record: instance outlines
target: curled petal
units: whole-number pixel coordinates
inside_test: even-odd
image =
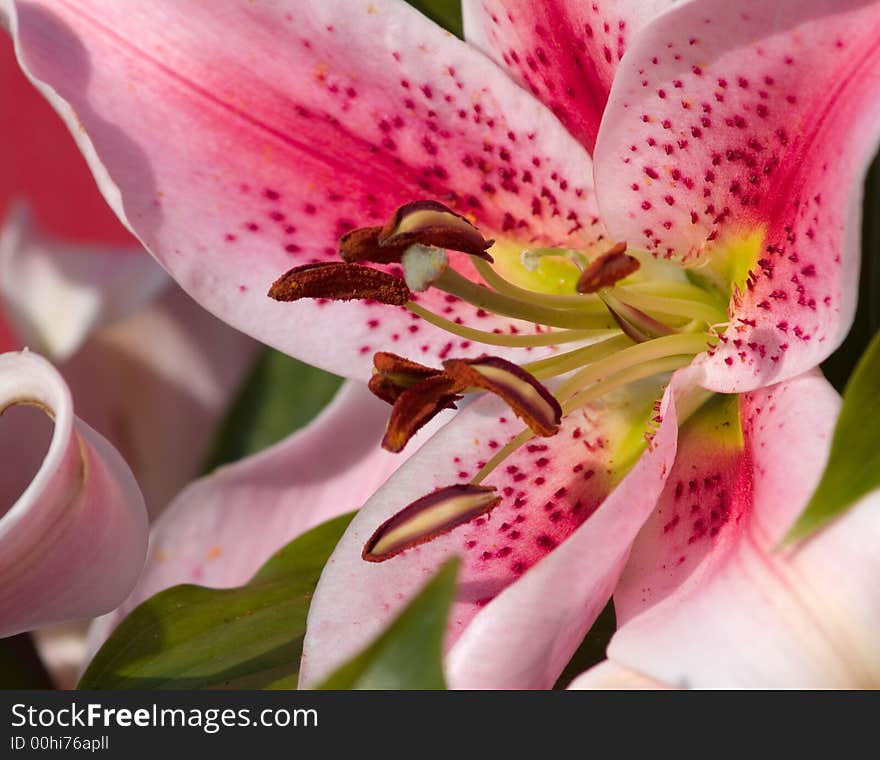
[[[79,0],[69,3],[42,1],[6,3],[20,60],[73,127],[108,200],[184,289],[216,315],[262,341],[339,374],[366,377],[372,350],[393,343],[403,352],[438,359],[450,341],[449,335],[401,311],[374,304],[300,302],[283,306],[265,297],[266,286],[292,265],[337,259],[339,237],[355,228],[388,219],[398,206],[418,198],[441,198],[458,214],[469,216],[486,236],[530,240],[536,236],[549,243],[592,244],[602,232],[595,211],[589,157],[552,114],[481,54],[397,0],[286,0],[276,3],[242,3],[237,0],[155,0],[133,13],[114,0]],[[471,327],[530,330],[531,326],[509,318],[480,319],[477,308],[430,292],[419,302]],[[473,277],[469,256],[456,256],[455,266]],[[467,344],[462,355],[479,355],[479,346]],[[167,140],[170,132],[186,139]]]
[[[147,520],[143,500],[132,474],[118,453],[100,436],[74,416],[70,394],[60,375],[41,357],[27,352],[0,355],[0,409],[24,403],[42,407],[55,421],[50,445],[36,474],[19,497],[6,493],[7,506],[0,520],[0,636],[6,636],[55,622],[105,613],[119,604],[131,590],[142,568],[147,546]],[[6,450],[7,466],[25,447],[18,446]]]
[[[786,379],[815,366],[833,351],[847,333],[854,312],[857,289],[862,183],[880,137],[880,3],[857,0],[781,0],[777,2],[709,0],[678,5],[643,30],[620,65],[596,145],[596,176],[604,222],[615,237],[694,267],[703,263],[737,284],[730,304],[731,326],[723,343],[704,361],[705,385],[721,392],[741,392]]]

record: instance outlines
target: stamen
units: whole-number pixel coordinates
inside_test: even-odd
[[[436,280],[448,269],[449,264],[447,255],[443,250],[419,244],[415,244],[408,247],[400,259],[404,270],[404,279],[412,291],[423,292],[433,285]]]
[[[632,341],[626,336],[615,332],[611,337],[580,348],[523,365],[524,369],[540,380],[546,379],[566,373],[597,361],[632,345]]]
[[[408,246],[404,245],[392,245],[380,246],[379,240],[383,227],[366,227],[353,230],[341,237],[339,241],[339,252],[342,259],[347,263],[368,262],[383,264],[399,263],[402,255]]]
[[[464,387],[473,386],[487,390],[499,396],[537,435],[546,436],[556,435],[561,419],[561,408],[555,397],[534,377],[517,365],[497,357],[482,357],[474,360],[453,359],[444,362],[445,371]]]
[[[588,404],[618,388],[654,375],[673,371],[689,364],[693,359],[693,354],[682,354],[662,357],[624,368],[616,374],[599,381],[570,397],[562,406],[564,416]],[[534,437],[534,433],[527,428],[513,438],[503,447],[479,470],[471,480],[474,485],[480,484],[502,463],[512,454]],[[561,395],[562,386],[557,390],[557,394]]]
[[[377,352],[373,358],[375,371],[368,384],[369,389],[379,398],[393,405],[404,391],[424,380],[442,374],[441,370],[434,369],[389,352]]]
[[[622,301],[609,289],[602,289],[598,294],[621,329],[629,338],[638,343],[645,342],[677,332],[670,327],[654,319],[640,310]]]
[[[433,313],[418,304],[411,302],[406,305],[407,309],[445,331],[471,341],[491,345],[513,347],[529,347],[561,345],[565,343],[604,337],[610,334],[618,334],[617,330],[598,329],[570,330],[550,330],[540,333],[502,334],[475,329],[451,321]]]
[[[576,288],[579,293],[586,294],[595,293],[601,289],[609,287],[640,269],[640,262],[634,257],[625,253],[627,246],[626,242],[619,242],[608,251],[597,258],[583,271],[577,283]]]
[[[269,297],[279,301],[294,301],[304,298],[324,298],[332,300],[372,300],[391,305],[404,305],[411,299],[411,293],[404,281],[392,275],[369,267],[339,262],[329,262],[303,265],[290,270],[275,281],[268,292]]]
[[[496,292],[469,280],[450,268],[445,271],[434,283],[435,287],[456,296],[473,305],[498,314],[548,326],[572,329],[613,329],[617,326],[609,314],[590,314],[578,309],[557,309],[544,307],[534,299],[522,300]]]
[[[394,453],[400,452],[414,435],[428,422],[446,408],[456,409],[455,402],[462,398],[459,393],[463,388],[459,382],[445,373],[439,373],[435,376],[430,377],[403,391],[395,400],[382,443],[382,447]]]
[[[566,401],[579,392],[593,384],[609,378],[633,366],[645,364],[665,357],[686,355],[692,358],[707,349],[708,335],[691,333],[667,336],[629,347],[586,367],[569,378],[555,390],[555,395],[563,401],[563,409]]]
[[[380,246],[405,247],[415,244],[420,244],[464,252],[491,262],[492,258],[486,251],[495,241],[483,239],[478,229],[465,218],[439,202],[428,200],[422,200],[405,204],[396,210],[391,220],[382,229],[379,239]]]
[[[495,488],[468,484],[460,484],[442,488],[415,501],[381,525],[366,543],[362,553],[363,560],[374,562],[386,560],[405,550],[424,543],[490,511],[501,502],[501,497],[497,495]]]

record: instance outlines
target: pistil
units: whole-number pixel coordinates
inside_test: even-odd
[[[571,292],[549,293],[521,287],[500,274],[489,251],[492,245],[469,220],[435,201],[419,201],[400,207],[386,225],[353,230],[339,241],[343,262],[302,266],[285,274],[271,287],[270,296],[279,300],[326,298],[334,300],[367,299],[403,307],[440,329],[469,341],[512,348],[552,346],[588,341],[592,343],[521,365],[493,356],[445,359],[442,368],[427,367],[390,353],[376,353],[370,389],[393,407],[382,446],[399,452],[425,423],[471,394],[490,392],[502,399],[527,426],[482,465],[469,484],[444,487],[416,501],[378,528],[363,551],[366,560],[381,561],[446,532],[494,508],[500,501],[493,488],[480,485],[512,454],[534,436],[555,436],[564,417],[621,387],[653,376],[663,383],[667,374],[685,366],[709,347],[716,325],[723,325],[728,315],[718,296],[678,276],[667,280],[651,279],[622,241],[591,260],[584,253],[566,248],[543,248],[524,252],[533,263],[548,257],[561,257],[562,271],[572,271]],[[481,330],[448,320],[417,301],[416,293],[435,288],[487,312],[537,325],[536,331],[510,334]],[[468,254],[485,285],[468,279],[450,266],[447,249]],[[679,411],[684,419],[710,394],[700,389],[684,395]],[[404,280],[368,265],[402,264]],[[549,286],[564,291],[567,273]]]

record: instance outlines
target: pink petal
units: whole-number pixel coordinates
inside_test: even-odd
[[[382,222],[399,203],[430,196],[471,214],[486,233],[587,246],[602,232],[595,213],[589,157],[546,108],[528,96],[480,54],[438,28],[405,4],[388,0],[252,3],[152,2],[135,14],[114,1],[85,0],[73,3],[13,3],[12,29],[28,72],[53,89],[55,104],[69,120],[75,115],[89,136],[81,143],[104,190],[115,206],[159,260],[194,298],[227,321],[263,341],[338,373],[366,377],[371,353],[382,347],[430,360],[452,352],[476,355],[482,348],[438,332],[403,311],[363,304],[274,303],[265,296],[270,283],[293,265],[336,258],[336,238],[351,227]],[[476,327],[509,331],[512,321],[480,317],[475,309],[430,293],[422,302]]]
[[[467,689],[493,688],[522,689],[550,689],[610,597],[628,557],[631,544],[656,503],[675,456],[678,419],[668,390],[662,410],[663,420],[651,446],[621,483],[612,490],[599,508],[572,535],[514,584],[510,585],[474,617],[448,655],[448,678],[451,687]]]
[[[65,125],[21,71],[10,43],[4,39],[0,41],[0,164],[0,222],[5,218],[13,201],[25,201],[33,211],[38,224],[52,235],[70,242],[101,244],[118,248],[137,245],[108,207]]]
[[[96,328],[127,317],[159,294],[169,281],[164,271],[138,247],[111,247],[94,244],[82,245],[66,243],[49,236],[38,227],[25,205],[12,206],[0,233],[0,292],[6,311],[14,325],[18,342],[40,352],[56,361],[62,361],[70,357]]]
[[[496,486],[503,501],[489,514],[382,563],[367,563],[360,558],[364,544],[378,526],[409,503],[438,487],[467,482],[480,466],[521,430],[521,425],[495,398],[481,398],[463,409],[378,491],[357,515],[326,566],[311,606],[301,669],[302,684],[315,683],[370,641],[450,555],[462,556],[458,597],[454,603],[446,643],[451,649],[451,682],[465,685],[550,686],[609,595],[632,538],[651,509],[662,482],[658,480],[664,458],[671,458],[674,451],[674,414],[656,440],[655,450],[643,459],[615,495],[599,508],[613,487],[614,453],[623,431],[629,432],[627,411],[650,409],[652,396],[659,387],[641,397],[624,394],[566,416],[556,437],[532,439],[485,479],[485,484]],[[548,593],[547,586],[573,567],[590,569],[578,585],[567,579],[558,593]],[[507,676],[496,667],[503,658],[508,666],[513,648],[523,669]],[[608,528],[616,538],[605,546],[595,540]],[[621,513],[627,494],[638,493]],[[579,550],[598,552],[598,556],[579,556]],[[493,635],[506,626],[504,636]],[[539,661],[551,650],[547,663]]]
[[[619,665],[609,660],[605,660],[580,675],[572,681],[568,688],[574,690],[627,690],[668,689],[668,685],[654,680],[642,674]]]
[[[222,468],[188,486],[173,502],[152,528],[148,561],[136,588],[121,606],[95,623],[90,635],[90,645],[95,648],[125,615],[145,599],[172,585],[190,583],[219,588],[245,584],[273,553],[310,528],[342,514],[358,509],[410,454],[394,455],[380,449],[389,407],[374,397],[363,385],[350,380],[315,421],[264,452]],[[412,442],[414,452],[418,446],[418,439]]]
[[[630,50],[614,84],[596,150],[596,175],[603,217],[613,235],[635,246],[695,263],[698,256],[717,256],[743,237],[753,236],[755,261],[743,260],[752,270],[752,283],[732,305],[734,331],[705,366],[707,385],[720,391],[746,390],[791,377],[815,365],[834,350],[848,330],[855,307],[862,181],[880,135],[880,5],[856,0],[784,0],[780,2],[711,0],[686,4],[669,12],[646,29]]]
[[[712,437],[683,430],[677,459],[658,509],[642,530],[614,598],[620,627],[607,652],[612,661],[669,684],[699,688],[712,687],[855,687],[879,682],[880,658],[875,634],[880,624],[880,595],[876,581],[880,567],[876,548],[880,535],[880,495],[875,493],[796,551],[776,551],[776,547],[809,498],[824,468],[840,398],[817,372],[740,397],[745,443],[740,449],[714,447]]]
[[[618,63],[637,32],[656,15],[674,4],[675,0],[605,0],[594,2],[570,0],[528,0],[512,6],[499,0],[462,0],[466,39],[507,69],[513,78],[547,105],[578,140],[592,153],[602,116]]]
[[[260,348],[259,344],[214,318],[175,286],[171,288],[158,300],[129,317],[97,332],[61,369],[74,394],[80,416],[103,435],[123,454],[136,476],[151,515],[154,519],[177,493],[199,474],[220,418],[224,414]]]
[[[26,352],[0,355],[0,407],[35,403],[54,417],[54,431],[38,470],[29,483],[23,482],[34,464],[34,454],[49,435],[30,418],[14,416],[12,421],[25,419],[28,426],[15,432],[15,445],[4,446],[6,464],[2,483],[5,508],[0,520],[0,636],[7,636],[46,624],[103,613],[115,607],[132,588],[142,567],[147,545],[147,520],[142,497],[131,473],[119,454],[100,436],[74,416],[70,394],[60,375],[42,357]]]

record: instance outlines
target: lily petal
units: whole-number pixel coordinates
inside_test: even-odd
[[[0,291],[7,314],[13,322],[18,341],[58,362],[69,358],[96,328],[130,315],[154,298],[168,283],[167,274],[139,247],[109,249],[105,246],[68,244],[49,236],[37,226],[26,206],[18,205],[11,208],[0,237]]]
[[[861,0],[782,0],[778,2],[709,0],[679,5],[646,28],[629,51],[616,77],[596,147],[596,180],[603,217],[613,235],[664,257],[681,257],[691,266],[725,257],[743,292],[731,301],[732,333],[705,364],[705,385],[722,392],[744,391],[789,378],[816,365],[837,347],[848,330],[854,312],[858,267],[862,183],[880,136],[880,3]]]
[[[87,166],[67,128],[42,95],[28,80],[18,65],[11,42],[0,34],[0,167],[0,221],[4,220],[15,202],[24,202],[33,212],[37,225],[53,237],[73,243],[92,244],[114,250],[138,245],[131,235],[120,223],[101,195]]]
[[[199,474],[219,418],[226,410],[261,346],[218,320],[196,304],[177,287],[172,287],[158,300],[133,315],[97,332],[61,369],[76,398],[79,415],[115,445],[129,463],[144,494],[150,516],[156,517],[179,491]]]
[[[147,520],[143,500],[132,474],[118,453],[100,436],[74,416],[70,394],[60,375],[47,361],[34,354],[25,352],[0,355],[0,405],[3,409],[22,404],[39,405],[55,419],[50,443],[37,473],[22,492],[6,490],[10,483],[4,479],[4,499],[12,503],[0,518],[0,636],[8,636],[46,624],[103,613],[115,607],[132,588],[143,565],[147,544]],[[9,458],[31,454],[35,450],[23,440],[4,450]],[[25,432],[39,430],[30,418]],[[12,474],[22,472],[13,465]]]
[[[379,564],[362,561],[360,552],[376,528],[402,508],[437,487],[466,482],[522,428],[495,398],[482,398],[465,407],[380,489],[357,515],[324,570],[310,610],[301,671],[302,684],[315,683],[372,639],[444,560],[455,554],[462,556],[458,595],[452,610],[446,645],[450,649],[450,682],[456,686],[551,686],[610,594],[636,532],[652,508],[663,484],[664,463],[671,463],[675,447],[675,414],[670,411],[652,446],[622,483],[613,487],[641,450],[643,426],[652,413],[658,385],[607,396],[594,406],[575,411],[563,419],[558,435],[524,444],[481,483],[495,488],[502,501],[488,514]],[[582,573],[579,583],[559,582],[560,573]],[[513,655],[522,668],[507,672]]]
[[[486,236],[540,239],[588,244],[602,234],[593,200],[589,157],[546,108],[526,94],[486,58],[397,0],[255,3],[156,1],[134,13],[110,0],[79,0],[71,3],[8,1],[10,24],[23,65],[44,87],[63,117],[81,126],[80,143],[109,201],[159,260],[195,299],[228,322],[267,343],[336,373],[366,377],[371,352],[383,347],[435,361],[450,352],[479,355],[480,349],[466,340],[462,345],[406,312],[367,304],[277,304],[264,296],[269,285],[293,265],[336,259],[338,237],[358,225],[383,223],[400,204],[430,196],[472,217]],[[496,320],[433,291],[420,301],[447,316],[484,329],[532,329],[509,319]],[[466,255],[453,258],[467,272]],[[168,141],[169,130],[182,138]]]
[[[547,105],[578,140],[592,153],[599,126],[618,63],[637,32],[654,17],[674,4],[675,0],[602,0],[598,3],[573,0],[526,0],[513,6],[500,0],[462,0],[465,38],[507,69],[513,78]]]
[[[658,508],[639,536],[614,598],[619,627],[607,650],[610,660],[668,684],[701,688],[759,687],[808,688],[875,686],[880,682],[880,654],[875,637],[880,623],[880,600],[876,580],[880,567],[875,545],[880,538],[880,494],[874,493],[833,524],[794,550],[777,551],[778,544],[809,498],[823,470],[840,401],[836,393],[817,372],[741,397],[742,444],[715,445],[705,431],[686,427],[681,434],[677,459]]]
[[[581,674],[572,681],[568,688],[574,690],[637,690],[668,689],[669,686],[630,669],[621,666],[609,660],[605,660]]]
[[[648,450],[621,483],[612,490],[599,508],[563,543],[539,562],[517,582],[509,586],[476,615],[448,654],[448,679],[453,688],[550,689],[610,597],[628,556],[631,544],[656,502],[675,457],[677,422],[671,391],[667,390],[665,402],[660,411],[663,421]]]
[[[275,551],[315,525],[358,508],[408,457],[389,453],[380,449],[388,409],[361,384],[351,380],[343,386],[329,406],[309,426],[263,452],[219,469],[184,489],[153,526],[147,563],[135,590],[116,610],[97,621],[90,632],[90,646],[94,649],[126,614],[147,598],[173,585],[189,582],[220,589],[244,584]]]

